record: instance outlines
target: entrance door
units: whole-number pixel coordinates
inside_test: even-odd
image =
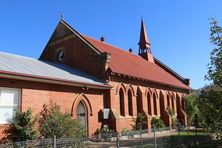
[[[83,126],[83,128],[84,126],[86,130],[87,128],[87,113],[84,105],[81,101],[78,105],[77,110],[77,116],[80,122]]]

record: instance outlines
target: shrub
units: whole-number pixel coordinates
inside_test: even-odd
[[[131,131],[131,130],[125,128],[121,131],[121,135],[124,136],[128,135]]]
[[[97,129],[96,134],[97,134],[101,137],[99,138],[105,139],[113,137],[115,134],[115,132],[114,131],[110,129],[108,125],[102,125],[104,126],[100,129]]]
[[[32,110],[30,109],[26,110],[28,111],[22,112],[16,111],[15,115],[12,121],[12,124],[3,132],[7,135],[6,138],[7,139],[11,140],[15,142],[20,141],[32,140],[37,138],[38,137],[38,133],[36,129],[35,130],[35,126],[37,119],[37,118],[32,116]]]
[[[168,106],[166,109],[169,116],[171,116],[171,117],[175,115],[175,114],[172,107]]]
[[[175,129],[179,128],[179,127],[181,124],[177,118],[175,117],[173,118],[172,119],[172,127]]]
[[[59,106],[55,104],[51,104],[42,115],[40,122],[40,134],[46,138],[51,138],[55,135],[58,138],[67,138],[65,137],[73,138],[77,138],[84,137],[85,135],[85,130],[82,126],[78,120],[76,120],[72,119],[71,115],[67,113],[62,113],[60,112],[60,108]]]
[[[140,113],[139,112],[137,116],[134,120],[133,118],[133,123],[135,124],[131,125],[134,130],[138,130],[145,127],[146,125],[146,123],[145,118],[146,118],[144,114]]]
[[[160,128],[166,127],[165,126],[164,121],[162,119],[156,117],[152,118],[151,125],[152,123],[152,129],[154,126],[154,124],[157,129]]]
[[[98,129],[99,133],[103,134],[106,133],[113,133],[114,131],[110,129],[108,125],[103,125],[103,126],[99,131]]]

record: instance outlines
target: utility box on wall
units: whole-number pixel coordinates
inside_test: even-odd
[[[103,119],[108,119],[109,118],[109,114],[110,110],[109,108],[104,108],[103,111]]]

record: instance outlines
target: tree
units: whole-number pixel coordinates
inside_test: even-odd
[[[62,113],[60,112],[60,108],[59,106],[55,104],[51,104],[45,111],[42,115],[40,122],[40,132],[43,137],[44,135],[44,138],[51,138],[55,135],[58,138],[77,138],[84,137],[85,135],[85,130],[78,120],[74,120],[69,113]]]
[[[211,23],[210,32],[211,30],[210,39],[211,43],[215,46],[214,47],[210,55],[210,60],[211,60],[209,64],[208,65],[208,73],[205,78],[209,80],[212,80],[215,85],[217,85],[222,86],[222,27],[218,25],[217,21],[215,19],[211,18],[210,21],[211,19],[210,25]]]
[[[192,93],[185,98],[185,108],[188,118],[188,123],[189,125],[193,125],[194,124],[195,116],[196,115],[198,115],[200,118],[200,114],[198,104],[198,95],[194,92]]]
[[[210,86],[206,87],[203,89],[201,91],[199,99],[199,108],[203,118],[203,126],[210,131],[216,133],[217,135],[221,135],[222,133],[222,88],[214,85],[215,86]]]
[[[3,132],[7,134],[7,136],[6,138],[16,142],[19,141],[32,140],[37,138],[38,137],[38,133],[36,129],[35,130],[35,126],[37,119],[38,118],[33,117],[32,114],[32,110],[30,109],[26,110],[28,111],[22,112],[16,111],[15,115],[12,121],[12,124]]]
[[[216,133],[216,134],[221,136],[222,134],[222,27],[218,25],[217,21],[215,19],[211,18],[211,25],[210,30],[211,32],[210,37],[211,35],[210,40],[214,47],[210,55],[210,62],[208,65],[208,72],[206,76],[207,79],[212,81],[214,83],[210,86],[206,87],[201,90],[199,98],[199,107],[201,114],[203,118],[203,124],[206,128],[212,132]]]

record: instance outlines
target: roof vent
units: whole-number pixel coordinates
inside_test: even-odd
[[[100,40],[102,42],[106,41],[104,40],[106,39],[102,36]]]
[[[132,49],[130,48],[129,47],[129,52],[132,53]]]

